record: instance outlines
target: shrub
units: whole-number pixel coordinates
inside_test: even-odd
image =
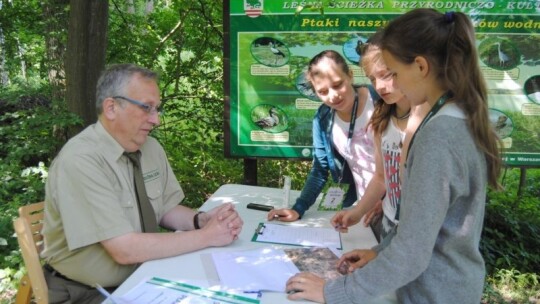
[[[484,229],[481,245],[481,249],[485,259],[488,273],[492,273],[498,269],[514,269],[521,272],[527,272],[540,273],[540,239],[538,235],[540,231],[540,200],[537,194],[530,192],[538,191],[536,187],[526,189],[521,197],[517,197],[517,187],[512,187],[518,177],[514,169],[510,174],[510,185],[506,185],[506,190],[502,192],[488,192]],[[530,170],[532,183],[537,185],[538,172]]]
[[[48,165],[65,140],[64,136],[58,136],[60,130],[79,123],[79,119],[62,108],[45,99],[42,95],[33,93],[41,89],[21,88],[17,91],[3,91],[0,97],[0,128],[0,181],[2,185],[0,189],[0,257],[0,294],[11,294],[14,288],[22,274],[23,265],[12,224],[13,219],[17,216],[17,211],[20,206],[44,200],[44,183],[47,176]],[[41,90],[47,91],[46,87]]]

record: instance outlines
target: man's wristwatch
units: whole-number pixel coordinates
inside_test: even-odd
[[[195,229],[199,229],[201,228],[199,224],[199,216],[201,213],[205,213],[202,211],[200,211],[196,213],[193,218],[193,225]]]

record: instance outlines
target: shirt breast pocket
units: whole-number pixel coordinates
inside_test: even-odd
[[[119,196],[120,206],[125,217],[131,224],[135,229],[140,231],[140,221],[138,213],[138,208],[136,196],[128,190],[123,191],[118,189]]]
[[[162,199],[163,201],[163,194],[162,187],[163,187],[159,179],[155,179],[145,183],[147,194],[154,210],[158,223],[163,215],[160,206],[164,205],[163,204]]]

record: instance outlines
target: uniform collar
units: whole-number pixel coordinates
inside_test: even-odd
[[[101,139],[100,144],[100,150],[103,151],[103,155],[113,161],[117,161],[124,154],[125,150],[104,127],[100,121],[98,120],[94,127],[94,129],[97,135]]]

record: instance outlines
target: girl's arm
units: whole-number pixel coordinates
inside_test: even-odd
[[[339,227],[340,231],[345,232],[349,226],[357,224],[366,213],[374,207],[377,202],[381,199],[386,191],[386,188],[384,180],[384,169],[381,146],[381,137],[376,135],[374,139],[375,143],[375,172],[366,189],[365,193],[356,205],[351,209],[338,212],[331,220],[331,224],[335,227]]]

